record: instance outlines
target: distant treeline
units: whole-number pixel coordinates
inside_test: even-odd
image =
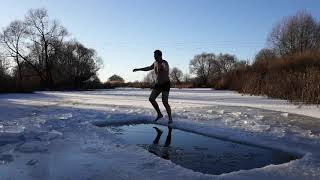
[[[307,12],[303,11],[291,16],[285,18],[274,26],[267,39],[268,47],[264,48],[258,52],[253,61],[243,60],[238,60],[235,55],[227,54],[203,53],[194,56],[189,65],[191,75],[186,74],[184,76],[179,69],[173,68],[170,75],[174,87],[209,87],[217,89],[226,89],[240,91],[238,92],[254,95],[261,95],[275,98],[286,99],[292,102],[298,102],[320,104],[320,23]],[[150,72],[145,78],[143,82],[130,83],[131,86],[140,87],[149,87],[155,79],[154,72]]]
[[[87,47],[74,39],[66,40],[69,36],[67,29],[61,25],[58,21],[49,19],[46,9],[31,9],[27,14],[23,20],[16,20],[12,22],[0,32],[0,92],[29,92],[36,89],[70,89],[93,88],[103,87],[96,74],[102,64],[101,60],[97,55],[96,51]]]
[[[229,55],[221,55],[217,56],[213,54],[207,53],[196,55],[190,64],[190,70],[196,77],[201,86],[206,86],[218,89],[227,89],[239,91],[239,92],[254,95],[261,95],[275,98],[286,99],[292,102],[299,102],[316,104],[320,104],[320,22],[317,22],[311,15],[306,12],[298,12],[296,15],[285,18],[275,26],[270,33],[267,39],[269,46],[259,51],[251,64],[247,61],[241,61]]]
[[[190,74],[183,73],[180,69],[173,67],[170,71],[170,77],[173,87],[183,88],[202,87],[209,87],[217,89],[229,89],[253,95],[261,95],[276,98],[286,99],[295,102],[320,104],[320,23],[309,13],[303,11],[291,16],[287,17],[274,26],[267,38],[268,47],[262,49],[258,52],[253,61],[245,60],[239,60],[235,55],[229,54],[202,53],[194,56],[189,62]],[[17,91],[30,91],[34,89],[68,89],[128,87],[151,88],[156,79],[153,71],[149,72],[142,81],[138,81],[125,83],[124,79],[117,75],[111,76],[107,82],[102,84],[97,76],[97,72],[103,63],[94,50],[86,47],[75,40],[65,40],[69,32],[55,20],[50,20],[45,9],[30,10],[23,21],[17,20],[9,24],[0,35],[1,44],[0,53],[0,92]]]

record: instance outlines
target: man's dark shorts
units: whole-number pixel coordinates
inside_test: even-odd
[[[170,88],[171,84],[169,80],[168,82],[166,82],[162,84],[156,83],[153,88],[154,89],[161,92],[165,91],[169,92],[170,90]]]

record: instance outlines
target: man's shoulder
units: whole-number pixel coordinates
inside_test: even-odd
[[[162,61],[167,64],[169,63],[165,60]]]

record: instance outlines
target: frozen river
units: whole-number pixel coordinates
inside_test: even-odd
[[[111,132],[97,126],[131,123],[150,123],[156,114],[148,101],[149,89],[117,89],[109,90],[74,92],[37,92],[33,94],[6,94],[0,95],[0,179],[258,179],[318,179],[320,172],[320,109],[315,106],[294,105],[282,100],[277,100],[256,96],[246,96],[230,91],[216,91],[208,89],[172,89],[169,101],[172,107],[174,120],[173,128],[235,142],[262,147],[275,149],[290,153],[300,154],[302,158],[282,164],[268,166],[218,175],[205,174],[182,167],[148,152],[142,147],[136,146],[127,142],[122,138]],[[168,119],[164,117],[159,123],[166,124]]]

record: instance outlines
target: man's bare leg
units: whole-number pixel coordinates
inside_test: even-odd
[[[171,108],[168,102],[169,95],[169,91],[163,91],[162,94],[162,101],[164,106],[165,106],[168,116],[169,120],[168,124],[172,124],[173,120],[172,122],[171,109]]]
[[[150,95],[149,100],[153,106],[157,113],[157,118],[154,120],[156,121],[163,117],[163,116],[160,110],[157,101],[156,103],[156,99],[161,92],[154,89],[153,89]]]

